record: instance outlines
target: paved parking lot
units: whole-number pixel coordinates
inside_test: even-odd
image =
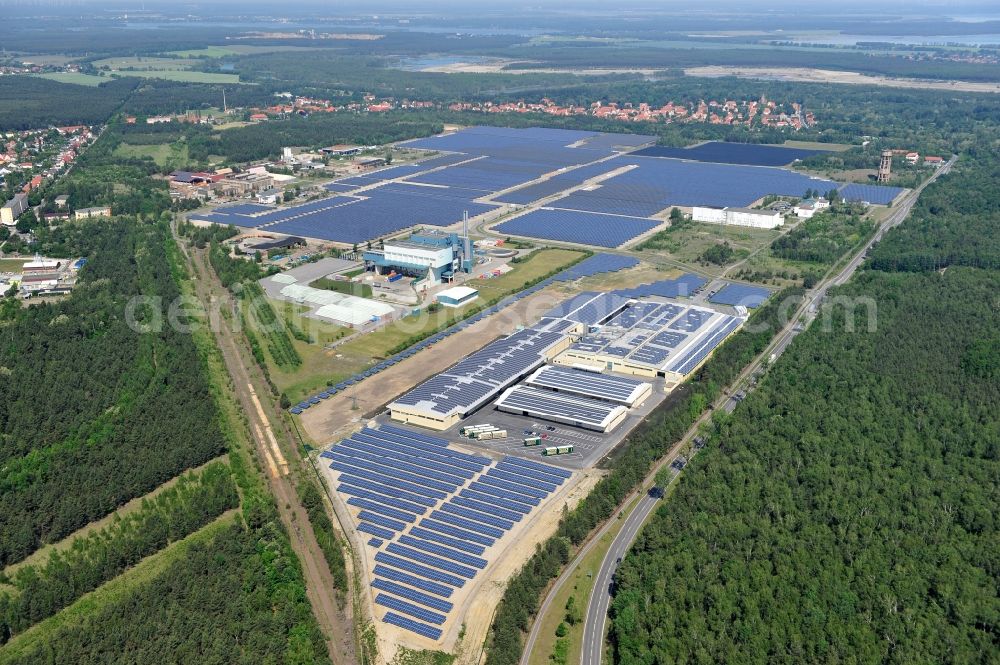
[[[415,430],[437,435],[465,446],[503,455],[511,455],[544,462],[572,470],[578,470],[593,467],[625,438],[666,396],[663,379],[652,380],[654,390],[644,402],[631,410],[623,423],[608,434],[579,428],[560,423],[498,411],[493,401],[454,427],[439,433],[407,425]],[[459,435],[460,427],[489,424],[508,431],[507,439],[473,440]],[[562,455],[546,457],[542,456],[543,447],[574,445],[574,452]],[[522,445],[527,430],[543,437],[542,445],[529,447]],[[379,417],[378,421],[389,420],[385,413]]]

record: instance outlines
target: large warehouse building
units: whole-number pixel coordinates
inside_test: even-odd
[[[772,229],[784,225],[784,218],[779,210],[760,210],[749,208],[732,207],[720,208],[701,206],[694,206],[692,210],[692,220],[698,222],[738,226],[754,228]]]
[[[665,378],[668,391],[699,367],[722,341],[745,321],[745,317],[727,315],[707,308],[670,301],[634,299],[615,292],[601,293],[590,292],[568,299],[548,312],[536,325],[492,343],[389,404],[390,418],[443,432],[495,399],[499,410],[607,433],[624,421],[630,411],[652,393],[652,384],[645,379]]]

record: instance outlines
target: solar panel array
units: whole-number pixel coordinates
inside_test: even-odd
[[[729,317],[711,334],[706,336],[690,347],[684,350],[683,354],[674,359],[667,365],[666,369],[677,374],[686,375],[695,369],[699,363],[703,360],[734,330],[741,324],[742,320],[734,317]]]
[[[616,291],[620,295],[632,298],[638,298],[652,296],[657,296],[667,298],[691,297],[709,281],[707,279],[690,273],[686,273],[675,279],[663,280],[627,289],[623,289]]]
[[[541,208],[504,222],[494,227],[495,231],[501,233],[556,241],[611,248],[616,248],[653,229],[663,222],[658,221],[610,214],[599,214],[559,209]]]
[[[639,156],[684,159],[704,162],[764,166],[782,166],[826,151],[771,145],[731,143],[725,142],[707,142],[693,147],[680,148],[663,146],[653,146],[631,153]]]
[[[581,262],[518,293],[503,299],[494,305],[429,337],[359,373],[354,375],[311,396],[290,407],[290,412],[297,415],[365,379],[399,363],[431,345],[435,344],[471,326],[513,304],[557,282],[570,281],[606,272],[612,272],[638,265],[638,260],[632,258],[606,254],[594,254]]]
[[[742,306],[753,309],[759,306],[772,294],[768,288],[736,283],[729,283],[708,299],[710,302],[735,306]]]
[[[897,187],[883,186],[864,184],[845,184],[838,190],[841,197],[847,201],[860,201],[880,205],[889,205],[904,189]]]
[[[381,620],[437,642],[443,634],[442,627],[455,608],[452,595],[489,565],[488,549],[569,478],[569,472],[529,460],[506,457],[496,464],[491,459],[452,450],[444,439],[385,424],[378,429],[364,429],[320,454],[338,475],[336,489],[357,512],[357,531],[379,536],[366,540],[375,551],[371,585],[376,605],[386,610]]]
[[[648,383],[630,378],[549,365],[542,368],[526,381],[530,385],[601,400],[609,401],[631,406],[640,395],[644,387],[648,388]]]
[[[525,329],[488,345],[396,399],[390,407],[397,405],[412,407],[442,416],[448,416],[457,412],[463,415],[473,410],[506,387],[543,363],[545,359],[545,351],[564,337],[563,333],[529,329]]]

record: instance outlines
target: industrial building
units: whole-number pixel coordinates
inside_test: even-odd
[[[614,293],[596,294],[591,293],[568,301],[546,314],[580,322],[587,326],[587,331],[553,361],[557,364],[595,371],[608,371],[642,377],[665,377],[670,387],[679,383],[699,366],[722,341],[745,322],[745,317],[727,315],[708,308],[674,302],[629,299]]]
[[[525,329],[492,343],[398,398],[388,406],[391,419],[440,431],[450,428],[462,419],[489,402],[501,391],[522,379],[568,346],[572,339],[561,332],[535,329]]]
[[[830,202],[824,198],[816,199],[805,199],[795,206],[794,211],[797,217],[804,219],[808,219],[820,211],[830,207]]]
[[[0,223],[9,226],[14,226],[19,216],[27,210],[28,204],[28,198],[26,193],[18,193],[0,208]]]
[[[478,298],[479,290],[464,286],[456,286],[440,292],[435,296],[438,303],[447,307],[460,307]]]
[[[88,219],[98,217],[110,217],[112,214],[112,208],[109,206],[98,206],[78,209],[74,212],[74,219]]]
[[[386,241],[381,249],[372,249],[364,252],[363,257],[366,268],[380,275],[392,272],[419,278],[425,278],[430,285],[449,282],[458,271],[470,272],[474,262],[472,245],[468,235],[461,237],[457,234],[437,231],[423,231],[411,235],[408,239]]]
[[[697,369],[721,342],[741,326],[747,318],[674,301],[637,299],[616,292],[600,293],[590,292],[568,299],[545,314],[537,324],[492,343],[395,400],[388,407],[391,419],[440,431],[448,429],[495,399],[499,410],[607,433],[624,421],[630,411],[652,394],[651,378],[663,377],[668,391]]]
[[[773,229],[784,225],[784,218],[781,212],[777,210],[759,210],[750,208],[734,207],[719,208],[704,206],[693,206],[692,211],[692,220],[698,222],[766,229]]]

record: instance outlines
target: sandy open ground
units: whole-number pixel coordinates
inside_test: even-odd
[[[1000,84],[994,83],[889,77],[848,72],[810,68],[772,68],[713,66],[686,68],[684,73],[690,76],[709,77],[735,76],[745,78],[754,78],[793,81],[861,85],[875,85],[883,87],[928,89],[996,93],[1000,92]]]
[[[856,72],[829,70],[813,68],[803,68],[719,66],[701,66],[684,69],[686,75],[696,77],[714,77],[733,76],[747,78],[856,85],[876,85],[885,87],[959,91],[966,92],[1000,93],[1000,83],[891,77],[863,74]],[[455,63],[427,68],[421,71],[448,73],[493,73],[502,72],[512,74],[545,73],[561,73],[596,76],[626,73],[650,76],[666,68],[638,67],[568,68],[504,69],[510,61],[493,61],[484,63]]]

